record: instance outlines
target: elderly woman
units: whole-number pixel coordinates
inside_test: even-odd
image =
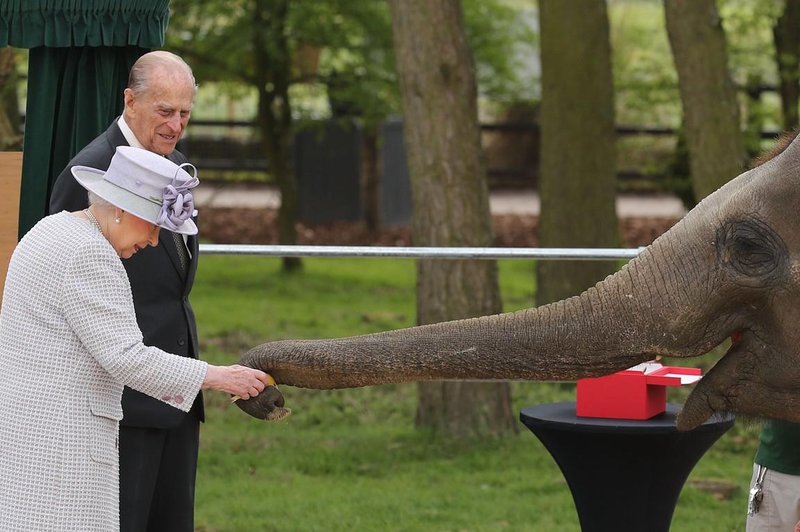
[[[0,313],[0,530],[58,530],[104,531],[118,530],[118,423],[122,416],[121,395],[125,384],[186,412],[201,389],[215,389],[245,398],[257,395],[271,380],[267,373],[240,366],[217,367],[198,360],[176,356],[145,345],[136,321],[128,279],[119,258],[127,258],[148,245],[157,246],[160,228],[191,235],[198,231],[191,218],[194,211],[190,190],[198,179],[167,159],[140,148],[119,147],[107,172],[85,167],[73,167],[75,178],[89,191],[91,207],[80,212],[63,212],[44,218],[19,242],[10,262]]]

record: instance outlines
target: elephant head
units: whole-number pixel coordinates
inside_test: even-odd
[[[719,410],[759,417],[771,417],[800,422],[800,139],[796,139],[772,159],[736,177],[700,203],[681,220],[623,268],[580,295],[548,305],[515,312],[338,339],[270,342],[253,348],[242,357],[241,363],[270,373],[280,383],[301,387],[327,389],[412,381],[466,379],[572,380],[608,374],[651,359],[656,355],[687,358],[704,354],[730,337],[733,341],[729,350],[694,388],[676,422],[681,430],[693,429]],[[282,398],[273,390],[256,398],[236,403],[245,411],[258,418],[282,417]]]

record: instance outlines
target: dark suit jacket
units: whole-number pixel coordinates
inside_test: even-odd
[[[172,233],[162,228],[158,247],[146,247],[130,258],[122,261],[128,274],[133,295],[136,317],[144,337],[144,343],[181,356],[198,357],[197,336],[194,313],[188,299],[197,268],[198,250],[197,238],[191,235],[186,242],[192,256],[187,274],[183,274]],[[108,129],[77,154],[58,177],[52,190],[48,213],[82,210],[88,206],[88,192],[75,180],[70,171],[71,166],[80,165],[106,170],[117,147],[129,145],[115,120]],[[178,425],[186,414],[160,401],[126,387],[122,398],[123,414],[122,425],[140,427],[170,428]],[[168,158],[178,164],[186,162],[185,156],[175,150]],[[193,410],[203,419],[202,395],[197,397]]]

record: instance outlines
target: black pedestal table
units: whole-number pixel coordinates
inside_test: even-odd
[[[539,438],[558,464],[571,490],[583,532],[602,531],[620,531],[667,532],[681,489],[693,467],[714,442],[734,424],[734,416],[715,416],[691,432],[678,432],[675,426],[676,415],[680,411],[681,405],[667,404],[666,412],[647,420],[629,420],[577,417],[574,402],[539,405],[522,409],[520,420]]]

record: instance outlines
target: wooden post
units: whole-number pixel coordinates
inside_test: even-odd
[[[22,164],[22,152],[0,152],[0,302],[2,302],[2,289],[4,285],[10,258],[17,243],[18,231],[21,176]]]

